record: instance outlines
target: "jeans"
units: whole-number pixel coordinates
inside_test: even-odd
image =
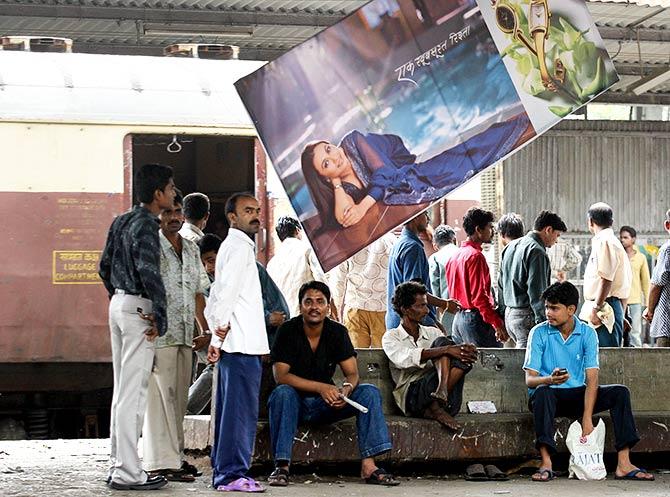
[[[554,437],[554,421],[557,416],[581,420],[583,415],[585,387],[571,388],[553,388],[543,385],[535,389],[529,400],[529,408],[533,414],[536,434],[536,447],[543,445],[547,447],[551,453],[556,453],[556,448]],[[598,387],[597,397],[593,414],[609,410],[614,428],[615,442],[615,447],[618,452],[626,447],[632,448],[640,439],[636,429],[631,406],[630,393],[627,387],[623,385],[603,385]]]
[[[615,318],[615,322],[611,334],[603,324],[596,329],[598,335],[599,347],[622,347],[623,343],[623,322],[624,318],[623,307],[619,298],[613,297],[608,297],[605,302],[609,303],[613,310]]]
[[[190,387],[188,391],[187,414],[192,415],[199,415],[207,406],[211,399],[213,374],[214,372],[214,364],[208,364],[196,380]]]
[[[642,304],[629,304],[628,307],[630,313],[631,321],[631,328],[629,336],[630,338],[630,347],[642,347],[642,340],[641,336],[642,332]]]
[[[494,327],[484,321],[480,313],[476,310],[464,310],[457,313],[453,324],[453,338],[456,343],[471,343],[479,347],[498,348],[503,347],[501,343],[496,340]]]
[[[358,445],[361,458],[368,458],[389,451],[392,447],[382,409],[380,391],[373,385],[360,383],[350,395],[350,399],[370,409],[366,415],[348,405],[340,409],[330,408],[320,396],[303,396],[293,387],[286,385],[279,385],[273,391],[268,401],[271,442],[275,462],[290,462],[294,440],[299,423],[303,422],[311,425],[328,424],[355,416],[357,420]]]
[[[526,348],[529,332],[535,325],[535,315],[533,311],[530,307],[520,308],[513,308],[507,307],[505,310],[505,323],[506,329],[510,337],[515,343],[515,348],[519,349]]]

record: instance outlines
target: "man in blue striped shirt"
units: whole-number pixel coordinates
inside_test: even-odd
[[[529,409],[533,412],[536,435],[536,445],[541,454],[542,464],[533,477],[534,481],[547,481],[553,479],[551,455],[556,452],[554,437],[554,420],[557,416],[581,419],[583,437],[588,436],[594,429],[592,415],[609,409],[613,424],[618,461],[615,475],[615,479],[642,480],[653,480],[654,476],[632,465],[629,456],[630,450],[639,440],[633,416],[628,388],[622,385],[599,385],[598,337],[594,329],[577,319],[575,315],[579,300],[578,289],[568,281],[550,285],[541,296],[545,302],[546,321],[535,326],[530,333],[523,367],[529,392]]]

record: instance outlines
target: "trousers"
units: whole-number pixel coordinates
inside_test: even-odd
[[[111,299],[109,307],[109,320],[114,382],[110,426],[110,465],[109,476],[115,483],[130,484],[144,483],[148,477],[142,468],[137,450],[146,408],[149,378],[154,358],[154,345],[146,339],[144,333],[149,327],[147,321],[141,318],[138,309],[148,315],[152,310],[152,301],[132,295],[114,294]]]

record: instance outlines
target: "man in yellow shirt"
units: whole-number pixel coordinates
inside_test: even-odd
[[[642,317],[643,306],[645,306],[648,298],[650,283],[650,274],[646,258],[640,251],[636,244],[636,238],[637,234],[635,229],[629,226],[622,226],[619,233],[619,237],[629,259],[632,271],[632,279],[631,290],[628,302],[628,307],[630,311],[631,320],[630,343],[631,347],[642,347],[641,335]]]

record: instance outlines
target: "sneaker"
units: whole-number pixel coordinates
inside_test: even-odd
[[[129,484],[117,483],[112,480],[109,485],[112,489],[119,490],[155,490],[163,487],[168,483],[167,479],[163,476],[148,476],[147,480],[143,483],[133,484]]]

